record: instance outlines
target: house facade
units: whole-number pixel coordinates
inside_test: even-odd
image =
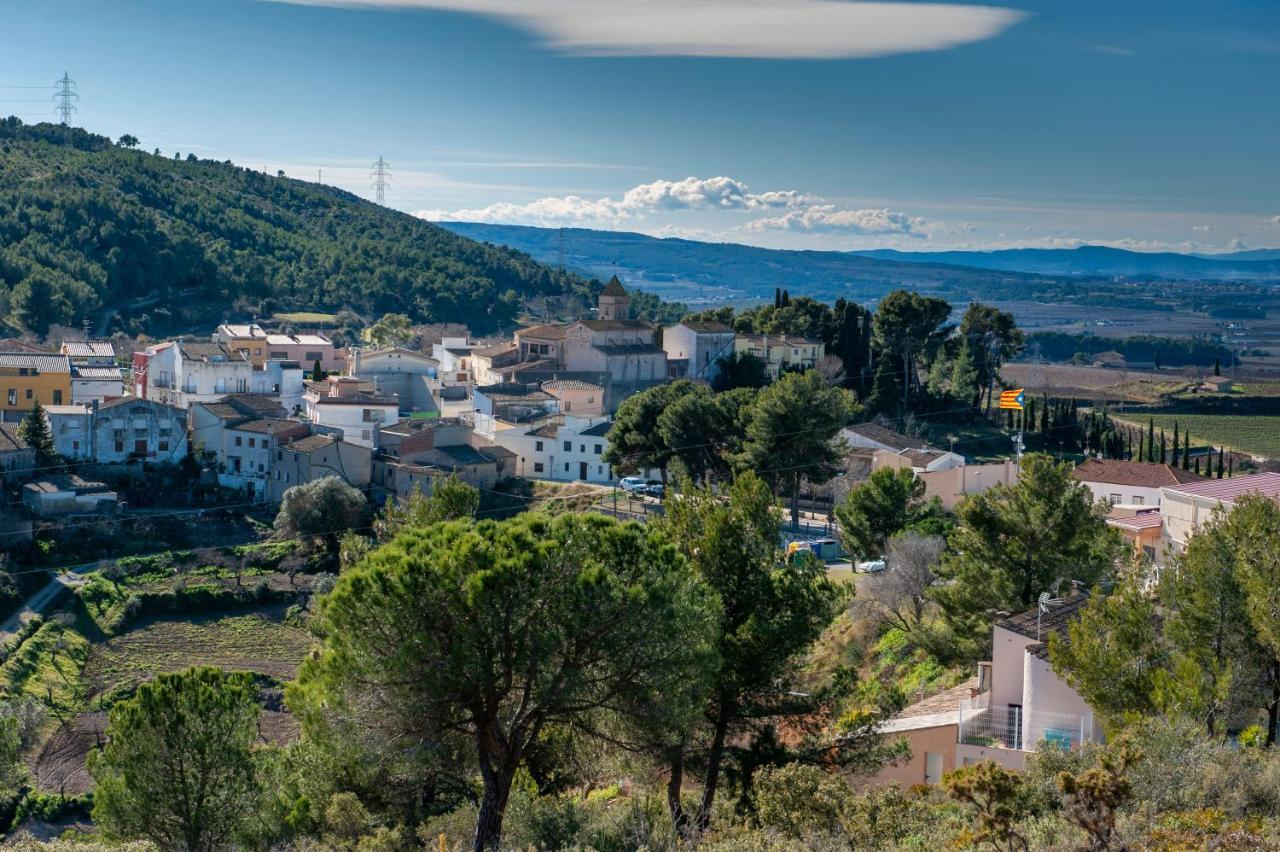
[[[228,394],[251,392],[253,366],[244,351],[230,349],[226,344],[216,341],[187,341],[180,339],[148,347],[142,352],[134,352],[133,367],[136,396],[186,409],[194,402],[212,401]]]
[[[35,469],[36,450],[28,446],[18,433],[18,424],[0,423],[0,478],[6,484],[22,481],[38,473]]]
[[[67,356],[60,353],[24,352],[0,352],[0,413],[7,422],[18,420],[29,411],[38,400],[43,406],[69,404],[72,398],[71,363]]]
[[[1072,476],[1088,488],[1095,502],[1113,505],[1160,507],[1164,488],[1206,481],[1204,476],[1166,464],[1091,458],[1082,462],[1073,469]]]
[[[363,490],[369,488],[372,465],[372,451],[368,446],[356,445],[344,440],[340,433],[312,432],[311,434],[278,443],[274,449],[267,485],[267,500],[274,503],[282,500],[285,491],[292,487],[330,476],[336,476],[356,488]]]
[[[340,371],[345,367],[346,351],[324,335],[313,333],[291,334],[270,333],[257,323],[241,324],[224,323],[218,327],[213,336],[214,341],[223,343],[229,350],[243,352],[255,369],[262,369],[267,361],[273,360],[297,362],[305,370],[310,371],[318,361],[325,372]]]
[[[526,478],[560,481],[583,481],[603,484],[613,482],[611,467],[601,459],[608,445],[606,436],[613,423],[606,417],[580,417],[564,415],[536,424],[499,430],[491,437],[494,443],[513,453],[514,475]]]
[[[1063,639],[1089,596],[1075,593],[1061,599],[1044,598],[1038,607],[1000,620],[992,627],[992,661],[980,663],[977,676],[956,689],[914,702],[878,728],[883,734],[906,738],[913,754],[909,761],[882,769],[871,779],[872,784],[937,784],[945,772],[989,759],[1012,770],[1024,770],[1027,757],[1046,742],[1068,749],[1103,740],[1103,731],[1091,708],[1078,693],[1054,673],[1048,659],[1048,637],[1054,633]]]
[[[378,430],[399,420],[400,403],[397,398],[365,389],[359,379],[346,376],[329,376],[325,382],[308,382],[304,394],[306,419],[319,426],[341,431],[346,443],[373,449],[376,445]]]
[[[439,387],[439,361],[421,353],[397,347],[378,349],[353,349],[349,359],[349,375],[371,384],[374,390],[383,395],[395,396],[399,401],[401,416],[432,415],[439,410],[435,397]]]
[[[56,451],[68,459],[110,464],[144,461],[156,463],[178,463],[188,454],[187,412],[156,401],[127,396],[75,405],[52,406],[45,409]]]
[[[662,347],[667,357],[669,379],[685,378],[705,383],[713,382],[719,373],[719,360],[734,354],[736,335],[732,328],[720,322],[685,321],[663,328]]]
[[[776,380],[781,373],[788,370],[805,370],[813,368],[825,353],[825,346],[820,342],[797,336],[781,334],[745,334],[737,336],[735,343],[735,351],[744,355],[751,355],[762,360],[766,366],[766,371],[771,380]]]
[[[1268,472],[1222,479],[1209,479],[1161,489],[1160,511],[1163,521],[1162,543],[1166,550],[1178,552],[1184,549],[1188,540],[1202,525],[1211,520],[1217,510],[1229,510],[1239,498],[1248,495],[1259,495],[1280,502],[1280,473]]]

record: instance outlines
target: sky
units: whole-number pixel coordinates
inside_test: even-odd
[[[1274,0],[989,0],[990,4],[811,0],[19,0],[0,3],[0,114],[51,121],[53,82],[65,72],[76,82],[76,124],[114,137],[132,132],[146,148],[209,157],[332,184],[371,199],[370,164],[381,155],[392,166],[386,204],[427,218],[604,228],[787,248],[933,250],[1103,244],[1146,250],[1215,252],[1280,245],[1280,4]]]

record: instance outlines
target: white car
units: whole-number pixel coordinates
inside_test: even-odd
[[[632,476],[621,479],[618,486],[623,490],[629,493],[636,493],[641,491],[647,487],[647,480],[641,477]]]
[[[883,572],[886,568],[886,562],[883,559],[879,560],[874,560],[864,561],[857,563],[857,571],[863,573],[878,573]]]

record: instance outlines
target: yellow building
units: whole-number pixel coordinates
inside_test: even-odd
[[[44,406],[70,404],[72,400],[71,385],[71,363],[66,355],[55,353],[9,352],[0,354],[0,412],[27,412],[37,400]]]
[[[791,335],[779,334],[741,334],[735,339],[734,348],[738,354],[750,354],[765,362],[768,376],[775,381],[783,370],[806,370],[815,366],[825,353],[825,347],[821,342]]]

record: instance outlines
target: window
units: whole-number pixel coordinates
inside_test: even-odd
[[[541,462],[535,462],[533,466],[534,472],[539,473],[544,472],[544,464]]]
[[[282,451],[278,450],[277,451],[276,456],[276,460],[278,461],[282,461],[283,455]]]
[[[314,363],[314,362],[323,360],[323,353],[318,351],[304,352],[304,360]]]
[[[1118,493],[1112,493],[1109,498],[1109,502],[1113,504],[1119,504],[1121,501],[1121,495]]]
[[[234,437],[234,446],[242,446],[242,437],[238,435]]]
[[[253,353],[256,357],[257,356],[262,354],[262,350],[261,347],[254,347],[253,349]]]
[[[17,389],[8,389],[8,405],[13,406],[17,405]]]
[[[580,453],[586,454],[586,449],[585,445],[580,445]]]
[[[566,412],[571,410],[571,402],[567,400],[564,403],[564,409]]]
[[[565,464],[564,462],[564,469],[566,473],[568,473],[570,469],[570,465],[567,461]]]
[[[78,451],[80,447],[79,442],[80,441],[73,441],[72,444],[73,451]]]
[[[1132,498],[1132,504],[1137,505],[1144,505],[1144,497],[1139,495],[1134,495]]]
[[[564,451],[568,452],[572,452],[572,441],[563,441],[563,447]]]
[[[543,441],[535,441],[535,450],[539,452],[544,451],[544,445]]]
[[[283,360],[287,359],[287,352],[283,351],[271,351],[269,355],[271,359]]]
[[[590,404],[594,404],[594,396],[590,394],[587,398],[587,403]]]
[[[114,443],[114,448],[115,452],[120,453],[124,452],[124,444],[123,440],[116,439]]]
[[[164,453],[169,451],[169,441],[162,440],[158,442],[157,448],[158,452]]]
[[[602,444],[594,444],[593,448],[594,454],[598,455],[602,455]]]
[[[33,389],[27,388],[25,392],[25,398],[29,400],[33,399]]]
[[[362,418],[364,422],[383,422],[384,418],[384,412],[380,410],[370,409],[362,409]]]

